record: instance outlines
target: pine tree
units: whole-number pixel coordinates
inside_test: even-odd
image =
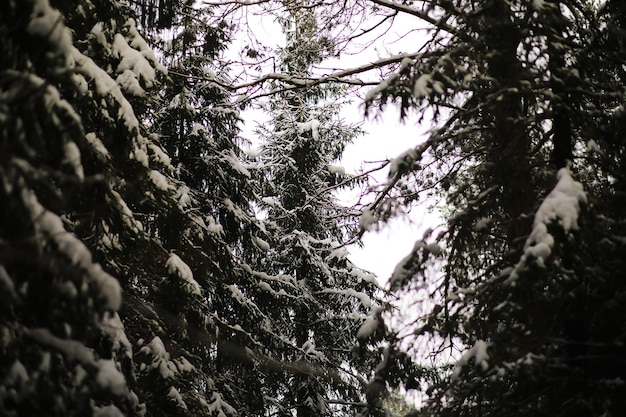
[[[240,117],[230,102],[230,93],[221,85],[228,84],[228,74],[216,63],[228,37],[228,27],[222,24],[215,27],[209,23],[209,10],[188,5],[188,9],[172,18],[175,29],[171,38],[165,38],[164,59],[168,64],[171,81],[162,92],[162,107],[155,115],[154,129],[172,158],[176,177],[182,182],[176,192],[180,209],[162,213],[155,219],[153,232],[167,249],[175,252],[176,259],[182,258],[202,289],[202,296],[190,300],[180,295],[173,301],[171,296],[182,292],[174,283],[167,282],[155,289],[155,303],[166,306],[170,313],[180,316],[167,333],[181,331],[177,342],[196,355],[194,365],[198,373],[195,391],[203,394],[211,412],[246,415],[260,415],[265,407],[261,394],[262,375],[253,365],[255,361],[247,351],[260,349],[254,335],[260,319],[258,309],[250,310],[248,302],[233,303],[233,298],[243,301],[246,296],[239,288],[250,288],[257,279],[239,264],[243,253],[256,250],[254,242],[260,226],[251,210],[249,200],[253,197],[249,171],[241,164],[237,124]]]
[[[272,121],[258,129],[262,144],[258,158],[260,181],[261,210],[266,218],[266,233],[258,238],[258,247],[266,252],[253,263],[255,268],[266,273],[259,282],[258,300],[273,307],[270,316],[282,339],[276,348],[283,362],[297,364],[301,371],[266,387],[276,401],[280,415],[291,415],[290,408],[297,416],[348,415],[361,398],[360,392],[366,380],[364,362],[371,352],[363,345],[361,358],[354,349],[355,336],[367,313],[381,307],[373,277],[351,264],[343,247],[354,226],[354,214],[337,202],[333,192],[351,180],[341,167],[334,165],[347,145],[359,134],[358,128],[346,124],[338,115],[342,102],[338,97],[340,91],[333,88],[314,87],[306,89],[279,93],[266,107]],[[278,52],[281,70],[289,77],[310,77],[311,66],[323,60],[332,49],[330,41],[317,29],[315,11],[300,9],[280,19],[287,37],[287,45]]]
[[[220,389],[215,361],[216,337],[229,298],[220,297],[221,311],[209,302],[226,289],[225,278],[233,279],[233,250],[242,250],[237,226],[254,215],[238,208],[237,193],[228,204],[224,194],[238,188],[247,179],[231,155],[228,132],[215,135],[219,148],[210,148],[201,155],[217,161],[227,170],[193,173],[205,177],[204,187],[177,171],[164,149],[180,157],[157,110],[161,97],[157,94],[167,73],[141,36],[131,7],[121,2],[90,2],[50,4],[44,0],[9,3],[2,12],[2,191],[2,220],[0,227],[2,247],[3,331],[0,398],[3,415],[194,415],[210,413],[237,414]],[[139,18],[149,32],[176,24],[175,16],[156,15]],[[234,130],[235,113],[224,107],[225,121],[207,120],[204,128]],[[211,103],[217,106],[225,101],[223,92],[212,90]],[[182,2],[158,2],[168,10],[181,10]],[[211,199],[221,203],[218,219],[214,206],[197,202]],[[238,399],[241,413],[246,415],[245,399]],[[227,232],[220,223],[234,224]],[[189,161],[173,160],[179,167]],[[237,393],[229,392],[230,400],[237,399]]]
[[[538,415],[621,415],[624,411],[624,389],[617,379],[624,370],[623,329],[607,323],[607,314],[620,319],[626,314],[619,301],[625,288],[616,278],[623,274],[621,232],[624,217],[613,209],[620,205],[622,142],[609,126],[616,126],[622,116],[623,70],[614,65],[621,60],[623,39],[618,28],[624,9],[612,1],[600,8],[593,2],[526,1],[502,2],[448,1],[432,3],[424,9],[436,28],[422,56],[404,61],[396,73],[367,96],[372,106],[397,98],[404,107],[433,112],[438,125],[426,142],[392,162],[392,179],[399,193],[386,195],[391,201],[401,199],[403,186],[415,194],[442,196],[450,213],[446,228],[437,234],[428,232],[394,272],[392,286],[430,288],[435,308],[417,325],[416,334],[441,340],[436,352],[459,352],[451,363],[440,366],[445,378],[423,378],[430,383],[428,414],[445,416]],[[441,264],[441,272],[428,266]]]
[[[132,348],[118,314],[122,300],[122,288],[132,277],[124,273],[124,257],[113,255],[123,247],[131,252],[142,235],[142,225],[131,209],[132,189],[140,181],[144,190],[153,190],[162,184],[149,179],[161,179],[156,169],[167,169],[167,156],[145,133],[131,102],[138,102],[155,83],[162,69],[139,35],[129,9],[119,2],[81,2],[71,5],[60,2],[53,7],[45,0],[3,4],[1,16],[1,142],[2,218],[0,225],[2,293],[2,322],[0,410],[3,415],[141,415],[145,412],[133,385]]]

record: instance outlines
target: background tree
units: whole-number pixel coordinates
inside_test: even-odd
[[[342,91],[335,88],[313,87],[279,94],[264,107],[272,119],[257,130],[262,142],[258,159],[259,165],[261,208],[267,217],[265,222],[267,233],[258,245],[267,251],[255,264],[257,268],[279,278],[264,282],[259,297],[275,307],[272,314],[284,337],[280,360],[314,370],[290,376],[275,391],[281,415],[288,415],[293,407],[297,416],[348,415],[360,402],[360,392],[367,377],[365,359],[372,355],[364,340],[360,358],[355,349],[355,335],[368,312],[374,312],[381,304],[374,277],[357,268],[347,259],[347,252],[343,247],[355,228],[355,214],[338,203],[334,193],[351,181],[343,168],[335,165],[346,147],[360,132],[357,127],[346,124],[338,114],[343,103],[339,96]],[[279,18],[287,39],[286,46],[278,51],[278,65],[284,75],[306,79],[310,74],[311,66],[320,62],[334,50],[331,41],[317,25],[315,9],[295,8],[291,14]]]
[[[620,262],[599,263],[609,250],[614,257],[621,253],[621,245],[609,243],[616,235],[608,231],[605,221],[617,225],[621,222],[597,187],[604,162],[589,163],[605,153],[596,141],[617,143],[597,125],[609,126],[616,114],[604,110],[602,102],[617,106],[623,96],[619,72],[599,56],[614,56],[617,39],[613,24],[620,12],[610,3],[600,10],[592,2],[430,2],[427,10],[436,27],[419,60],[405,60],[393,77],[373,90],[368,98],[372,104],[398,99],[402,106],[432,111],[439,126],[425,143],[408,152],[392,164],[392,181],[399,193],[386,196],[392,200],[405,198],[405,201],[434,188],[452,211],[445,228],[427,236],[397,268],[391,285],[408,288],[412,285],[434,284],[431,299],[437,300],[432,312],[417,323],[416,334],[447,341],[434,352],[459,352],[448,378],[430,383],[428,408],[435,415],[555,415],[623,414],[622,388],[608,381],[614,381],[623,368],[621,348],[615,348],[623,336],[622,328],[606,325],[601,312],[608,310],[620,318],[625,311],[615,307],[615,295],[623,292],[623,286],[609,277],[620,276],[623,266]],[[426,266],[433,261],[443,263],[443,272],[434,274]],[[608,79],[595,75],[599,61]],[[414,191],[407,200],[401,192],[406,186]]]
[[[341,339],[341,348],[324,346],[328,351],[294,344],[294,315],[282,316],[267,293],[270,281],[278,269],[262,262],[268,240],[279,241],[252,210],[255,186],[248,169],[239,162],[238,113],[229,102],[228,79],[216,59],[228,38],[228,26],[206,24],[207,9],[195,9],[190,1],[53,3],[41,0],[3,5],[0,110],[2,117],[2,221],[0,225],[2,312],[0,411],[8,415],[188,415],[257,415],[290,409],[279,403],[290,395],[289,384],[298,378],[358,398],[358,378],[352,374],[351,333],[364,317],[361,313],[344,318],[356,304],[375,289],[371,277],[351,265],[334,240],[320,240],[319,266],[336,269],[342,284],[315,295],[319,302],[334,302],[318,337]],[[167,68],[160,64],[148,45],[156,46]],[[325,277],[333,280],[335,271],[328,268]],[[300,283],[292,295],[304,295]],[[343,367],[339,375],[327,365]],[[333,228],[332,218],[323,224]]]
[[[431,385],[429,411],[438,415],[561,414],[623,414],[622,387],[614,378],[623,370],[622,328],[606,324],[602,311],[622,318],[625,312],[616,305],[624,286],[614,280],[624,268],[620,261],[602,261],[621,257],[621,216],[612,209],[621,205],[619,124],[623,113],[622,51],[624,37],[620,30],[624,8],[615,1],[510,1],[433,0],[407,3],[373,0],[355,3],[348,9],[343,3],[319,2],[320,26],[332,31],[334,17],[346,18],[343,32],[335,27],[331,39],[345,46],[395,19],[399,15],[417,18],[406,34],[422,29],[428,35],[419,49],[327,74],[300,76],[271,73],[238,87],[242,90],[252,85],[260,89],[271,80],[279,80],[287,91],[335,82],[367,86],[372,70],[382,71],[384,79],[365,96],[370,111],[391,101],[398,103],[404,117],[413,107],[421,120],[435,120],[429,139],[390,162],[390,182],[366,213],[384,219],[394,214],[398,208],[428,196],[441,199],[446,208],[446,225],[427,233],[396,268],[391,287],[424,291],[436,306],[416,323],[415,333],[439,342],[430,353],[448,363],[425,372],[420,366],[414,376]],[[378,19],[364,31],[357,30],[366,9]],[[280,90],[251,90],[248,99]],[[262,2],[274,11],[282,5],[277,2]],[[284,9],[291,14],[298,5],[290,3]],[[382,372],[395,361],[385,361]]]

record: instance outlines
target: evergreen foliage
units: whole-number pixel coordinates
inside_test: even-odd
[[[256,267],[271,274],[261,288],[261,296],[274,306],[274,323],[280,323],[280,333],[285,336],[282,360],[312,369],[317,372],[296,374],[274,393],[278,401],[280,415],[289,415],[289,408],[295,408],[297,417],[353,414],[369,369],[362,365],[374,355],[365,341],[360,351],[354,350],[355,336],[367,314],[381,306],[374,277],[353,265],[348,259],[345,243],[354,229],[355,214],[337,202],[333,192],[349,183],[350,177],[336,164],[346,147],[360,132],[357,127],[346,124],[338,115],[342,104],[337,88],[314,87],[278,93],[265,107],[272,120],[258,129],[262,142],[255,171],[260,178],[260,207],[266,218],[266,235],[259,239],[258,246],[267,252],[255,262]],[[299,9],[281,20],[287,39],[287,45],[278,53],[280,67],[286,75],[305,78],[311,75],[310,68],[332,50],[317,26],[315,11]]]
[[[351,349],[355,333],[367,310],[356,301],[368,302],[375,288],[372,277],[352,266],[338,247],[347,230],[342,218],[320,210],[323,222],[314,225],[332,230],[333,239],[304,231],[299,242],[295,229],[258,219],[254,212],[260,187],[248,168],[242,165],[237,126],[240,116],[230,101],[228,74],[215,61],[230,36],[227,24],[209,25],[210,12],[187,1],[132,2],[36,0],[3,4],[0,20],[0,214],[0,331],[0,415],[166,416],[289,414],[309,396],[290,397],[295,380],[307,381],[317,390],[310,397],[323,403],[347,392],[353,402],[359,399],[360,381]],[[338,285],[308,288],[303,275],[288,279],[288,269],[265,260],[268,242],[277,245],[282,262],[309,264],[316,280],[338,280]],[[343,146],[330,143],[336,137],[325,133],[328,140],[316,164],[338,157]],[[297,298],[296,306],[276,307],[277,298]],[[308,344],[298,343],[310,323],[313,336]],[[309,263],[303,250],[315,247],[315,259]],[[304,324],[294,309],[311,312]],[[289,291],[267,292],[273,282]],[[320,201],[334,204],[327,192]],[[285,229],[294,233],[283,241]]]
[[[6,0],[0,10],[0,415],[123,416],[383,415],[387,386],[423,390],[424,406],[408,415],[458,416],[623,415],[625,411],[625,288],[622,275],[626,260],[624,58],[626,9],[620,1],[496,0],[356,1],[351,9],[337,3],[262,2],[278,16],[288,40],[278,57],[265,109],[272,119],[257,131],[263,142],[258,156],[244,158],[229,74],[219,58],[236,28],[190,0],[55,0]],[[351,24],[367,11],[409,14],[430,25],[423,49],[342,73],[342,78],[395,63],[397,67],[365,95],[369,113],[395,100],[404,115],[414,112],[435,125],[426,141],[391,161],[389,184],[361,216],[336,203],[333,192],[356,180],[334,164],[360,130],[341,121],[342,87],[314,74],[312,67],[337,54],[357,36]],[[445,225],[426,232],[390,278],[393,291],[427,294],[426,312],[401,339],[388,332],[383,321],[385,307],[372,276],[350,263],[344,245],[373,219],[387,219],[400,207],[428,197],[442,200]],[[334,19],[347,25],[343,38]]]
[[[388,206],[420,196],[442,197],[448,212],[446,228],[427,233],[395,271],[391,285],[397,288],[428,288],[434,307],[417,325],[415,335],[441,341],[432,353],[440,356],[445,377],[432,379],[418,374],[429,387],[425,413],[440,416],[622,415],[625,409],[622,376],[624,372],[623,326],[609,324],[608,315],[621,321],[626,311],[621,307],[624,248],[622,243],[621,176],[622,141],[614,130],[623,114],[623,69],[614,65],[623,58],[623,35],[618,27],[624,8],[611,1],[598,8],[596,2],[524,1],[436,1],[424,9],[436,27],[419,58],[404,60],[396,73],[368,94],[370,107],[397,99],[405,111],[433,112],[437,125],[426,142],[391,163],[396,192],[388,193]],[[408,199],[402,189],[411,189]]]

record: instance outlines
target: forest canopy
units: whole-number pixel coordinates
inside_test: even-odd
[[[7,0],[0,7],[0,415],[13,416],[477,416],[624,416],[625,404],[626,234],[626,130],[625,88],[626,6],[619,0],[471,0],[357,1]],[[428,134],[399,156],[380,163],[390,173],[384,185],[374,184],[369,171],[349,173],[337,165],[347,146],[365,133],[340,115],[350,98],[361,101],[365,115],[376,118],[389,105],[420,122]],[[438,205],[441,222],[422,233],[384,286],[350,260],[349,249],[369,231],[419,204],[431,206]],[[253,133],[259,149],[251,152],[240,131],[248,109],[261,109],[266,116]],[[415,39],[413,51],[380,50],[378,59],[361,59],[359,52],[400,39]],[[337,191],[360,188],[363,204],[348,207],[337,199]],[[279,25],[281,40],[263,38],[259,18]],[[420,402],[406,405],[404,394]],[[412,319],[396,326],[400,316]]]

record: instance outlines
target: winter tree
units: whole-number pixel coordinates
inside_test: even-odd
[[[263,204],[257,179],[241,162],[237,124],[239,115],[230,101],[229,80],[217,58],[230,34],[227,24],[207,25],[208,12],[187,1],[132,2],[84,1],[75,3],[36,0],[3,4],[0,20],[2,57],[0,71],[0,190],[0,273],[1,297],[0,415],[175,416],[289,413],[297,400],[299,409],[311,408],[309,397],[331,412],[330,399],[340,402],[358,401],[361,382],[353,353],[354,335],[364,319],[374,288],[371,277],[350,264],[341,250],[343,217],[320,211],[332,236],[303,234],[300,249],[315,248],[316,279],[337,280],[337,284],[316,288],[277,263],[263,261],[288,230],[295,243],[296,227],[256,218],[253,208]],[[319,129],[328,138],[317,166],[337,157],[342,145],[331,145],[331,124]],[[330,189],[341,177],[323,164],[328,188],[319,200],[330,204]],[[276,298],[304,298],[281,309],[276,306]],[[307,322],[298,322],[296,312],[311,308]],[[271,257],[287,262],[286,244]],[[311,391],[293,390],[296,381]]]
[[[385,75],[365,96],[369,114],[394,101],[405,116],[411,113],[434,126],[428,139],[391,161],[390,182],[367,211],[381,219],[393,214],[394,209],[417,200],[440,199],[446,222],[420,239],[395,271],[390,285],[395,289],[427,292],[429,312],[417,321],[412,336],[437,342],[431,352],[419,352],[416,380],[428,386],[426,412],[433,415],[623,415],[624,329],[608,317],[624,320],[622,275],[623,271],[622,156],[621,122],[624,115],[623,29],[624,7],[619,1],[508,1],[437,0],[406,2],[371,0],[351,4],[324,2],[318,3],[319,25],[333,31],[332,41],[343,46],[402,15],[415,18],[407,37],[421,30],[425,37],[417,49],[328,74],[316,74],[303,77],[274,72],[259,78],[255,85],[261,89],[270,80],[279,80],[287,91],[330,83],[369,85],[373,69]],[[369,27],[359,25],[367,11],[375,19]],[[253,90],[248,97],[267,95],[267,91]],[[274,11],[281,3],[261,2]],[[426,358],[434,357],[440,362],[432,368]],[[381,371],[395,361],[384,361]],[[298,6],[290,3],[289,12]]]
[[[145,240],[142,220],[133,209],[138,199],[157,200],[150,194],[169,184],[161,172],[167,172],[169,161],[162,149],[146,133],[132,103],[145,96],[165,71],[143,41],[127,8],[119,2],[83,2],[51,6],[47,0],[3,3],[0,21],[2,57],[0,62],[1,168],[0,274],[2,282],[0,411],[4,415],[142,415],[146,412],[134,385],[133,350],[119,316],[123,288],[138,276],[127,268],[136,258],[132,255]],[[134,198],[138,186],[145,195]]]
[[[426,142],[407,152],[393,165],[392,180],[398,192],[390,191],[386,198],[411,200],[434,190],[450,212],[444,227],[424,237],[396,270],[391,285],[400,288],[428,285],[435,306],[414,331],[420,337],[435,337],[442,341],[435,352],[456,357],[447,376],[430,381],[428,413],[434,415],[621,415],[624,411],[623,386],[619,381],[624,369],[621,327],[609,324],[606,316],[625,317],[618,300],[625,289],[616,278],[623,272],[621,233],[622,216],[613,209],[620,204],[621,169],[614,165],[621,144],[610,128],[619,120],[623,103],[622,70],[611,63],[619,54],[622,37],[616,33],[624,9],[611,1],[600,7],[594,2],[497,2],[449,1],[414,4],[405,11],[428,20],[434,27],[423,51],[415,58],[405,59],[395,73],[367,95],[371,108],[398,99],[403,107],[432,113],[437,126]],[[426,268],[432,261],[442,264],[441,272]],[[413,190],[408,199],[401,191],[405,186]]]
[[[334,192],[354,180],[337,163],[346,145],[359,134],[359,129],[344,122],[339,115],[342,102],[338,88],[314,87],[279,93],[263,106],[272,119],[257,130],[262,141],[255,171],[260,178],[259,184],[260,208],[264,214],[267,233],[259,237],[258,246],[266,253],[255,262],[256,267],[272,275],[260,283],[260,298],[281,308],[275,308],[273,319],[284,336],[282,360],[312,370],[292,375],[284,385],[276,388],[277,407],[280,413],[287,415],[292,407],[298,417],[330,415],[351,415],[360,405],[361,392],[369,370],[362,365],[372,356],[369,346],[376,345],[376,338],[365,333],[360,350],[355,348],[355,336],[369,313],[373,314],[381,306],[374,277],[353,265],[348,259],[345,244],[355,226],[355,213],[337,202]],[[278,51],[278,65],[284,75],[303,78],[310,76],[311,66],[321,61],[333,51],[333,44],[318,27],[315,10],[299,9],[278,18],[286,37],[286,45]],[[381,321],[377,328],[368,329],[368,333],[384,336],[384,326]]]
[[[213,136],[221,148],[209,148],[197,158],[215,158],[233,172],[210,171],[205,184],[223,181],[220,185],[236,203],[227,204],[223,191],[196,184],[178,170],[185,153],[179,152],[157,109],[157,103],[172,96],[162,89],[168,73],[139,33],[138,21],[152,32],[178,25],[177,14],[190,13],[182,2],[159,3],[168,7],[152,15],[154,4],[144,4],[147,10],[135,20],[134,9],[124,2],[88,2],[52,4],[45,0],[2,5],[2,165],[2,219],[1,223],[3,307],[1,414],[14,415],[194,415],[210,413],[238,414],[220,392],[215,357],[219,316],[210,302],[217,284],[226,275],[232,279],[234,243],[229,247],[220,221],[228,222],[198,203],[211,191],[210,198],[239,214],[237,196],[229,191],[248,177],[239,172],[234,156],[229,160],[218,155],[231,155],[226,143],[234,137],[236,115],[224,105],[225,122],[207,121],[205,127],[221,132]],[[223,92],[213,90],[212,103],[215,108],[226,101]],[[209,48],[219,48],[219,39],[209,39]]]

